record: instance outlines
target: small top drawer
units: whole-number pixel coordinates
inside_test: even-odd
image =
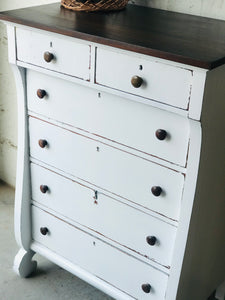
[[[135,56],[131,54],[116,52],[99,48],[97,50],[96,73],[96,83],[107,86],[133,94],[150,99],[176,107],[187,110],[191,93],[192,79],[193,75],[191,70],[173,66],[165,63],[160,62],[156,59],[150,58],[148,59],[143,56]]]
[[[39,33],[32,31],[18,28],[16,31],[17,47],[17,60],[38,66],[55,71],[62,73],[71,75],[86,80],[90,80],[90,46],[86,44],[78,43],[75,39],[62,37],[51,34],[45,33]]]

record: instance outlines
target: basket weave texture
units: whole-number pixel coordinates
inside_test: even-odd
[[[119,10],[123,9],[126,5],[128,1],[129,0],[61,0],[61,5],[68,9],[74,10],[77,11],[84,11],[88,12],[95,11],[106,11]]]

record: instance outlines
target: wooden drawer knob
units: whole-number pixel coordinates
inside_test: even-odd
[[[162,191],[162,188],[159,186],[153,186],[151,189],[152,194],[157,197],[161,195]]]
[[[42,139],[41,138],[38,142],[40,147],[43,148],[45,148],[48,144],[48,142],[46,140]]]
[[[144,80],[140,77],[136,75],[134,76],[133,76],[131,80],[131,85],[132,83],[133,87],[138,88],[142,85],[143,81]]]
[[[37,91],[37,96],[41,99],[43,99],[46,95],[47,94],[45,90],[39,89]]]
[[[49,189],[47,185],[40,185],[40,189],[42,193],[46,193]]]
[[[142,284],[142,290],[146,293],[150,293],[151,289],[151,285],[147,283],[148,284]]]
[[[148,236],[146,239],[147,243],[151,246],[154,246],[155,245],[157,240],[155,236]]]
[[[47,234],[49,231],[47,227],[42,227],[41,226],[40,231],[42,235],[47,235]]]
[[[44,60],[48,63],[52,61],[54,59],[54,55],[51,53],[47,51],[44,53]]]
[[[157,139],[161,140],[165,140],[167,136],[167,132],[166,131],[162,129],[158,129],[155,133],[155,134],[157,138]]]

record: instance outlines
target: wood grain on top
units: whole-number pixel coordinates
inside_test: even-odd
[[[50,4],[4,12],[0,13],[0,19],[41,29],[73,37],[84,39],[90,41],[112,46],[119,48],[166,59],[207,69],[212,69],[225,63],[225,21],[218,20],[165,11],[133,5],[128,5],[124,10],[117,12],[110,12],[106,13],[102,12],[94,13],[76,12],[68,10],[60,6],[60,3]]]

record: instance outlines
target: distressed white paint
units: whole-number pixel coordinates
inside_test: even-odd
[[[179,220],[180,201],[182,193],[184,178],[182,174],[132,155],[109,146],[96,140],[90,139],[72,132],[36,119],[31,117],[29,121],[30,135],[30,156],[46,163],[48,165],[53,166],[75,176],[136,203],[149,209],[164,215],[175,220]],[[151,186],[161,186],[164,192],[161,196],[156,197],[151,194]],[[45,148],[41,148],[38,143],[39,139],[44,139],[48,141],[49,146]]]
[[[102,235],[108,238],[108,242],[115,241],[118,247],[124,247],[122,250],[130,249],[166,267],[170,266],[174,241],[176,233],[176,228],[148,214],[144,213],[129,206],[120,201],[116,201],[114,198],[105,196],[104,194],[97,191],[97,197],[95,191],[85,186],[61,176],[49,170],[31,163],[32,193],[32,199],[43,205],[48,209],[50,209],[62,216],[66,216],[70,219],[76,222],[77,227],[80,224],[87,228],[92,229],[92,234],[97,234],[100,239]],[[154,246],[150,246],[146,241],[146,236],[154,236],[158,239]],[[47,185],[49,189],[45,194],[40,191],[40,185]]]
[[[191,89],[192,78],[192,74],[191,70],[186,70],[183,68],[175,68],[174,66],[170,66],[166,60],[164,64],[159,62],[157,58],[152,61],[140,55],[139,59],[126,53],[115,51],[110,51],[99,48],[97,49],[96,72],[96,82],[99,84],[104,85],[121,90],[160,102],[184,109],[188,107]],[[143,81],[142,85],[138,88],[133,87],[131,83],[132,76],[139,76]],[[172,79],[169,82],[168,78]]]
[[[207,17],[220,19],[225,20],[225,1],[223,0],[188,0],[190,1],[182,0],[130,0],[130,3],[133,3],[146,6],[172,11],[190,14]]]
[[[84,269],[68,260],[60,255],[57,254],[39,243],[35,242],[31,244],[31,249],[36,252],[40,254],[61,267],[90,284],[100,289],[104,292],[110,295],[115,299],[126,300],[131,300],[129,295],[126,294],[122,292],[115,287],[109,284],[100,278],[97,277],[93,274]]]
[[[103,137],[106,143],[108,139],[114,141],[116,148],[121,144],[136,149],[141,152],[146,153],[185,167],[189,138],[189,124],[188,119],[181,116],[154,108],[149,105],[144,105],[116,96],[89,88],[35,72],[28,70],[27,75],[28,109],[33,112],[39,114],[75,127],[80,128],[95,135]],[[159,141],[154,134],[160,128],[166,130],[169,136],[165,141]],[[48,95],[42,99],[38,98],[36,92],[39,88],[45,90]],[[178,146],[182,150],[178,153],[175,152]],[[123,121],[126,114],[127,116],[126,122]],[[60,86],[62,88],[55,88]]]
[[[41,167],[46,168],[46,167],[50,169],[51,171],[56,173],[75,182],[79,182],[79,184],[86,186],[90,189],[93,190],[97,190],[99,194],[102,194],[108,197],[111,197],[116,200],[120,202],[122,201],[125,204],[145,213],[146,213],[156,218],[158,218],[167,223],[173,226],[177,227],[177,221],[170,219],[166,216],[160,215],[156,212],[152,211],[150,211],[144,207],[139,205],[138,203],[135,203],[128,200],[129,199],[121,198],[119,195],[113,194],[111,192],[104,189],[100,187],[96,187],[95,185],[70,174],[67,173],[52,166],[51,167],[47,166],[46,165],[45,163],[33,158],[31,158],[31,163],[33,163]],[[111,244],[114,244],[113,240]],[[161,267],[158,264],[159,268]]]
[[[52,71],[48,69],[44,69],[38,66],[19,61],[17,61],[17,65],[24,68],[29,69],[54,77],[66,80],[66,81],[75,83],[86,87],[91,88],[96,90],[96,87],[99,93],[104,92],[121,97],[128,99],[136,102],[145,104],[171,112],[175,113],[178,115],[186,117],[188,116],[188,111],[177,108],[173,106],[170,106],[160,102],[154,101],[149,101],[149,99],[115,89],[114,89],[101,85],[96,86],[93,75],[94,71],[91,69],[91,80],[89,81],[80,80],[79,78],[65,75],[65,74]],[[94,47],[99,47],[99,44],[92,43],[91,46],[91,61],[95,58],[94,51]],[[187,68],[187,65],[174,62],[168,62],[175,67],[182,67]],[[101,45],[101,49],[102,48],[110,50],[110,46]],[[140,57],[140,54],[135,54],[137,53],[132,52],[133,57]],[[165,60],[159,58],[158,61],[161,62],[161,61],[165,63]],[[44,33],[43,31],[35,29],[33,30]],[[195,70],[199,71],[199,68],[192,67]],[[96,64],[91,63],[92,67]],[[64,37],[67,38],[69,37]]]
[[[17,60],[25,62],[32,64],[58,72],[71,75],[86,80],[90,80],[90,72],[89,68],[90,60],[90,46],[85,44],[76,43],[73,39],[63,40],[57,36],[45,35],[38,33],[32,31],[32,30],[16,29],[17,43]],[[43,57],[45,52],[51,53],[54,57],[51,62],[46,62]]]
[[[70,225],[39,209],[33,206],[32,210],[33,226],[33,235],[34,241],[43,245],[57,254],[71,261],[75,266],[79,266],[124,292],[132,296],[137,299],[149,300],[149,294],[144,293],[141,288],[142,283],[151,283],[152,288],[151,299],[157,300],[161,300],[164,298],[168,276],[167,275],[136,259],[103,242],[94,236],[89,235],[75,227]],[[49,233],[45,236],[41,235],[40,231],[40,227],[46,227],[49,229]],[[78,242],[70,244],[71,237]],[[127,274],[132,274],[132,276],[127,276]],[[116,299],[121,299],[121,296]]]

